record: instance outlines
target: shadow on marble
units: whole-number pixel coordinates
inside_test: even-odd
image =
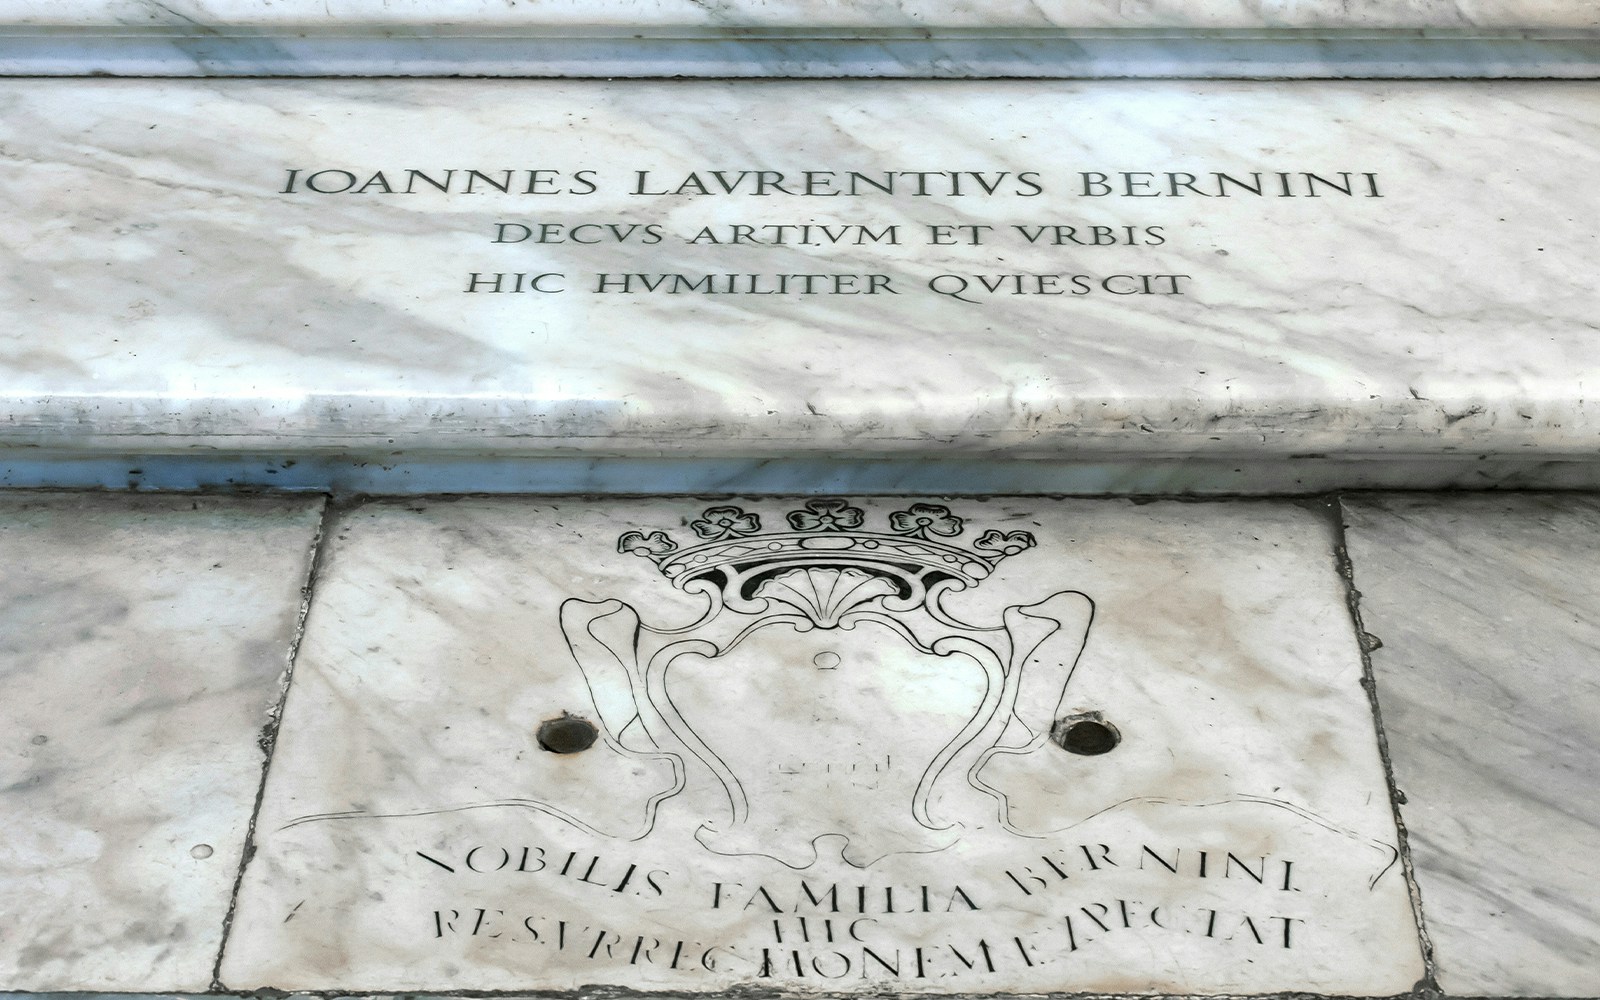
[[[322,500],[23,494],[0,494],[0,720],[0,983],[9,990],[203,990],[209,987],[262,769],[259,737],[278,703]]]
[[[1348,540],[1364,627],[1384,644],[1372,653],[1380,707],[1398,787],[1439,986],[1455,995],[1593,996],[1600,984],[1600,798],[1595,795],[1600,749],[1600,501],[1576,495],[1459,495],[1451,496],[1355,496],[1344,503]]]

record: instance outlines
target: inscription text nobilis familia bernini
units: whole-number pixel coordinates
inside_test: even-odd
[[[522,609],[548,641],[492,668],[514,679],[528,656],[552,679],[511,696],[540,717],[507,745],[502,723],[512,705],[475,708],[486,754],[516,752],[510,783],[453,775],[449,795],[428,784],[350,810],[307,812],[286,801],[272,838],[341,856],[352,849],[387,875],[375,891],[413,900],[382,918],[413,960],[496,971],[485,981],[547,986],[599,983],[696,991],[744,983],[853,989],[1038,991],[1106,981],[1091,970],[1155,948],[1180,962],[1286,968],[1347,935],[1363,895],[1395,892],[1393,843],[1297,800],[1278,784],[1210,774],[1149,785],[1138,773],[1184,747],[1185,706],[1075,690],[1079,663],[1135,623],[1106,619],[1091,586],[1079,587],[1059,534],[1068,522],[1013,512],[992,521],[984,504],[818,498],[671,505],[617,522],[588,517],[579,533],[588,553],[568,556],[549,586],[565,598]],[[588,569],[617,581],[571,591]],[[1118,657],[1101,648],[1099,671]]]

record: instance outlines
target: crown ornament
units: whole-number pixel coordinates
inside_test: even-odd
[[[619,537],[616,549],[652,560],[663,575],[681,590],[718,590],[731,606],[766,597],[800,607],[824,627],[836,624],[843,613],[878,596],[903,604],[921,604],[932,589],[966,590],[991,575],[1001,561],[1037,545],[1031,532],[990,529],[979,534],[967,548],[954,541],[966,531],[966,521],[941,504],[914,503],[887,516],[886,530],[868,530],[865,512],[844,499],[822,498],[805,501],[802,508],[785,514],[787,530],[762,532],[760,516],[735,505],[710,506],[688,525],[697,538],[684,547],[663,531],[628,531]]]

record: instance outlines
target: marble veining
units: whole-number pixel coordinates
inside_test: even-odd
[[[1325,511],[1283,503],[1214,504],[815,497],[786,499],[424,500],[362,503],[334,514],[219,978],[230,990],[560,990],[606,985],[690,993],[748,985],[797,991],[1258,993],[1285,990],[1382,996],[1408,990],[1423,971],[1355,639]]]
[[[0,990],[204,991],[209,988],[262,770],[261,731],[277,705],[321,506],[319,499],[234,499],[0,494],[0,734]]]
[[[1062,27],[1307,28],[1366,28],[1537,27],[1600,28],[1600,14],[1587,5],[1545,0],[1143,0],[1137,3],[1101,0],[830,0],[822,5],[806,0],[583,0],[561,3],[475,0],[278,0],[269,4],[246,0],[92,0],[67,5],[47,0],[6,0],[0,4],[0,22],[18,25],[186,26],[280,25],[304,28],[321,24],[376,26],[611,26],[853,28],[903,27],[1036,28]]]
[[[427,3],[360,0],[345,3],[115,0],[69,4],[35,0],[0,2],[0,75],[318,76],[755,77],[1071,78],[1592,77],[1600,73],[1600,19],[1591,6],[1542,0],[1306,2],[1227,0],[1120,3],[1109,0],[968,2],[837,0],[824,4],[771,0],[538,3],[492,0]]]
[[[1383,643],[1371,656],[1395,773],[1441,989],[1453,995],[1593,996],[1600,916],[1593,887],[1600,882],[1600,805],[1594,793],[1600,748],[1594,721],[1600,716],[1600,616],[1593,599],[1599,585],[1600,504],[1585,496],[1364,497],[1347,501],[1348,540],[1365,627]]]
[[[0,27],[0,76],[327,77],[415,76],[619,79],[677,77],[990,79],[994,78],[1105,79],[1135,78],[1310,79],[1592,79],[1600,75],[1600,32],[1590,29],[1349,29],[843,28],[827,30],[739,28],[383,27],[352,26],[203,28],[184,24],[167,27]]]
[[[99,455],[190,450],[759,460],[799,456],[1214,457],[1481,455],[1551,460],[1592,455],[1600,421],[1585,385],[1597,315],[1590,263],[1600,242],[1592,177],[1600,168],[1600,113],[1582,84],[923,82],[595,83],[391,81],[10,81],[0,88],[0,183],[14,211],[0,226],[7,330],[0,337],[1,442]],[[896,195],[750,195],[756,171],[902,174]],[[533,196],[485,189],[381,194],[409,170],[541,171]],[[739,229],[828,225],[840,241],[732,243]],[[492,292],[493,275],[545,275],[559,294]],[[1272,190],[1281,173],[1292,197],[1219,194],[1220,173]],[[814,292],[774,291],[777,274],[827,273]],[[331,190],[346,171],[363,193],[307,194],[306,177]],[[1309,174],[1344,182],[1351,196],[1316,187]],[[691,284],[732,273],[715,295]],[[745,188],[718,195],[713,171]]]

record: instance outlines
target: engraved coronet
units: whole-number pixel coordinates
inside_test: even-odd
[[[973,587],[992,574],[999,562],[1037,544],[1027,531],[986,530],[968,548],[953,541],[965,531],[965,521],[940,504],[916,503],[887,515],[887,531],[865,529],[865,512],[840,498],[817,498],[784,516],[790,530],[762,532],[760,516],[735,505],[712,506],[688,525],[701,541],[683,548],[664,531],[629,531],[618,539],[618,550],[651,559],[664,576],[683,589],[692,581],[712,581],[732,597],[750,598],[766,583],[792,570],[818,567],[853,570],[891,581],[902,598],[925,593],[933,584],[946,581],[958,588]]]

